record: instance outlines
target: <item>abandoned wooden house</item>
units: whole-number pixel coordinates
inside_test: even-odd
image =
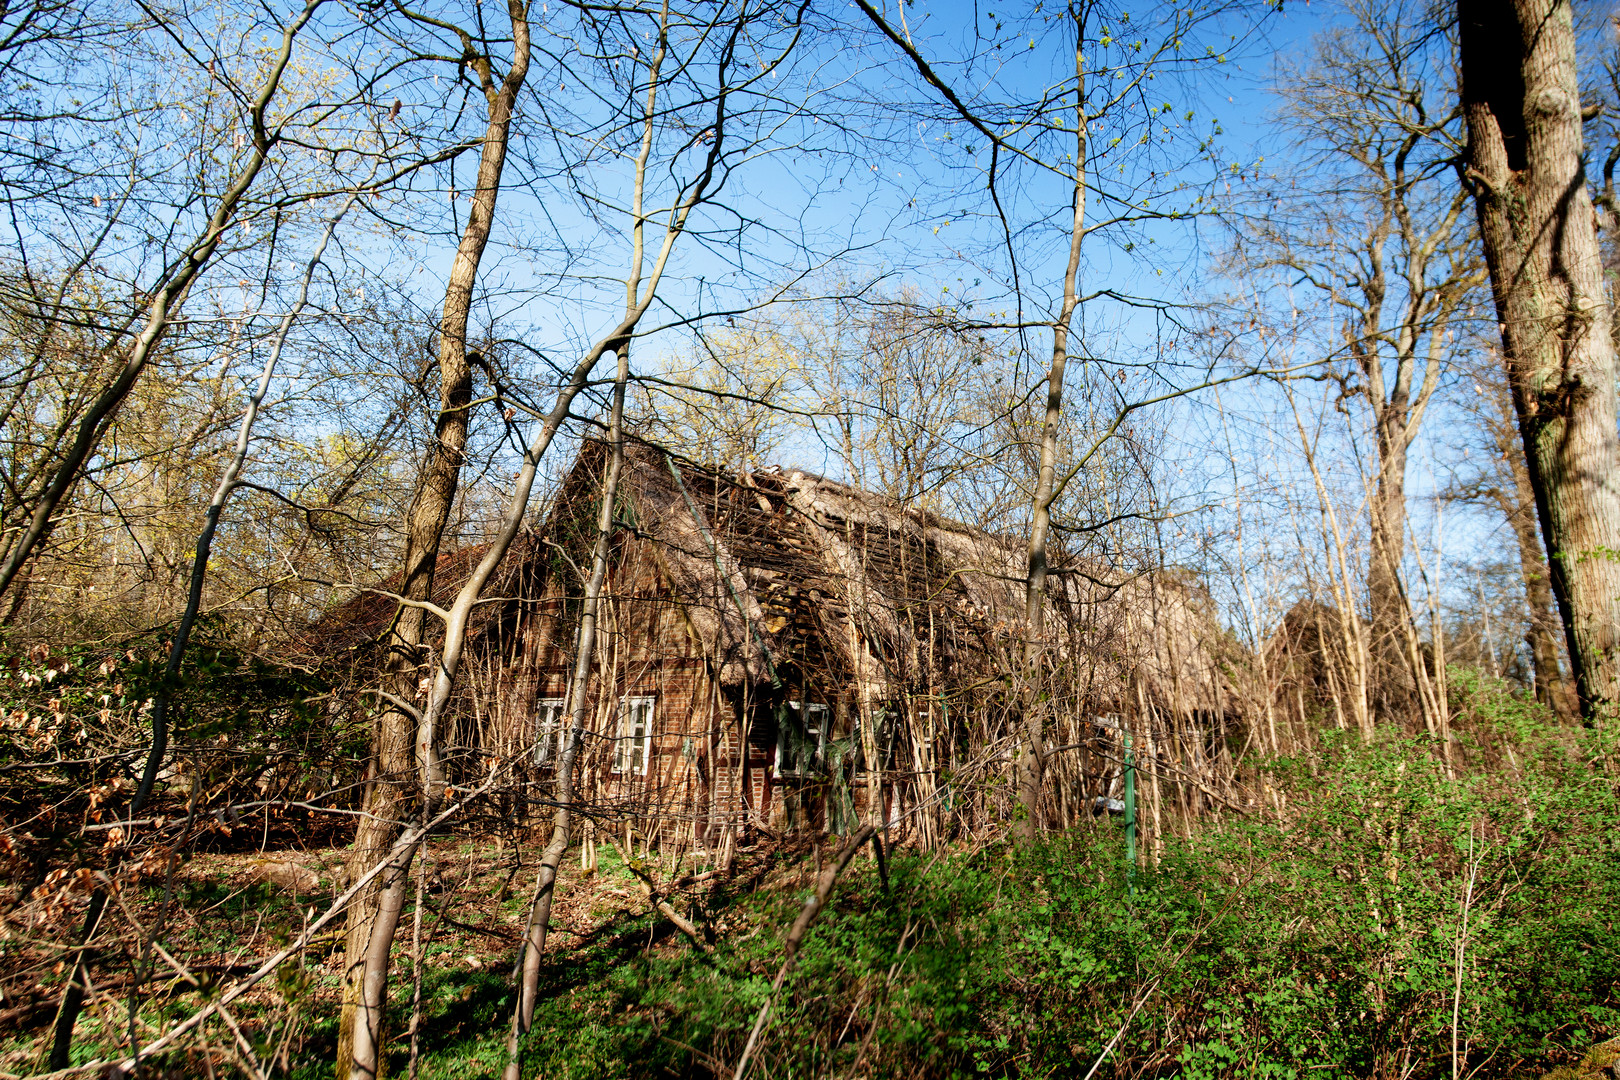
[[[1025,670],[1025,550],[1020,542],[899,505],[878,495],[803,471],[716,473],[645,442],[629,441],[625,455],[581,751],[578,791],[597,821],[633,821],[644,834],[698,845],[752,831],[841,830],[868,814],[925,844],[1011,816],[1009,785],[980,782],[1009,770],[1022,733],[1016,674]],[[1119,731],[1098,718],[1123,717],[1143,758],[1162,757],[1173,776],[1193,767],[1207,790],[1215,772],[1231,777],[1232,648],[1201,590],[1175,572],[1123,576],[1104,567],[1058,565],[1042,640],[1050,821],[1073,821],[1119,777]],[[527,754],[540,784],[558,756],[583,591],[607,451],[588,441],[537,530],[525,536],[485,595],[499,598],[473,629],[459,744],[485,754]],[[452,589],[470,556],[456,552],[441,559],[440,589]]]

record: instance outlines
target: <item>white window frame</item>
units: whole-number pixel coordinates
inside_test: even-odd
[[[773,772],[776,777],[801,777],[817,775],[820,765],[824,761],[832,715],[830,706],[820,703],[811,703],[807,706],[799,700],[791,700],[787,702],[789,709],[801,715],[806,735],[814,737],[816,748],[810,770],[801,769],[785,771],[783,765],[785,742],[785,732],[779,731]]]
[[[558,752],[567,700],[562,697],[543,697],[536,700],[535,717],[535,741],[533,749],[533,760],[536,765],[544,765],[550,762]]]
[[[618,722],[613,770],[614,774],[646,775],[649,768],[656,697],[648,695],[627,695],[619,699]]]

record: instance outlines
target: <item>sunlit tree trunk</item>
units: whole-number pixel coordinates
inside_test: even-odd
[[[1407,508],[1404,488],[1407,454],[1404,426],[1391,415],[1395,410],[1387,407],[1376,423],[1379,455],[1369,510],[1372,545],[1368,567],[1369,645],[1375,667],[1372,708],[1376,717],[1388,720],[1402,720],[1413,704],[1415,686],[1405,656],[1405,635],[1409,614],[1401,577],[1401,564],[1405,549]]]
[[[102,391],[79,425],[78,435],[38,503],[29,522],[0,565],[0,595],[50,528],[52,514],[76,481],[83,465],[104,432],[103,424],[118,413],[193,283],[217,249],[224,231],[267,160],[274,141],[264,119],[292,57],[295,40],[323,0],[310,0],[284,30],[280,47],[253,104],[254,149],[246,168],[238,173],[210,217],[206,230],[188,249],[179,269],[149,303],[146,323],[116,380]],[[208,512],[208,525],[198,541],[186,609],[171,645],[164,686],[175,683],[200,603],[207,570],[207,556],[224,502],[234,488],[255,415],[281,345],[277,343],[258,394],[243,425],[238,453],[220,484]],[[67,986],[55,1019],[49,1062],[52,1071],[69,1068],[75,1030],[90,984],[91,954],[88,947],[103,917],[107,892],[98,884],[88,905]],[[158,698],[152,713],[152,741],[140,782],[127,812],[132,820],[151,796],[167,745],[166,710],[170,699],[167,691]]]
[[[590,695],[599,611],[606,577],[614,528],[613,514],[623,462],[623,410],[628,371],[627,348],[620,348],[610,421],[610,456],[603,484],[591,570],[584,596],[573,673],[568,692],[569,724],[555,774],[553,833],[543,852],[522,951],[519,980],[519,996],[510,1031],[505,1080],[521,1080],[521,1037],[531,1027],[538,994],[540,969],[546,943],[558,869],[573,837],[572,828],[575,811],[575,770],[581,748]],[[611,693],[606,683],[599,692]]]
[[[1595,215],[1584,172],[1582,117],[1571,10],[1564,0],[1492,0],[1460,7],[1464,110],[1470,137],[1464,179],[1474,197],[1491,276],[1506,368],[1549,562],[1552,589],[1559,606],[1583,714],[1589,724],[1611,718],[1620,700],[1620,441],[1616,428],[1616,362]]]
[[[1076,129],[1071,235],[1060,309],[1052,325],[1053,341],[1037,481],[1033,498],[1026,592],[1026,619],[1029,644],[1025,655],[1024,744],[1018,771],[1018,791],[1022,814],[1018,830],[1025,839],[1033,839],[1040,831],[1039,806],[1044,757],[1044,704],[1037,690],[1042,662],[1052,506],[1059,492],[1056,474],[1070,327],[1078,304],[1079,265],[1085,231],[1087,122],[1084,8],[1075,11],[1076,79],[1074,114]]]
[[[1530,479],[1511,394],[1503,378],[1500,362],[1493,347],[1473,370],[1477,399],[1468,410],[1482,437],[1478,444],[1485,452],[1483,470],[1476,476],[1450,487],[1446,498],[1494,506],[1514,533],[1527,622],[1524,639],[1532,660],[1536,698],[1563,719],[1572,719],[1578,711],[1574,693],[1562,669],[1559,641],[1562,634],[1539,530],[1534,491]]]
[[[479,264],[488,243],[509,141],[513,108],[530,66],[527,8],[520,0],[508,0],[514,43],[512,64],[499,84],[495,82],[488,57],[477,57],[474,64],[486,93],[490,116],[481,151],[476,187],[447,285],[439,329],[440,409],[407,521],[405,561],[399,595],[419,603],[430,599],[442,535],[454,505],[466,447],[472,396],[472,375],[467,346],[467,329]],[[416,720],[404,704],[418,697],[427,610],[407,603],[400,606],[389,642],[367,796],[347,865],[352,880],[386,856],[417,793],[417,767],[432,764],[416,759],[433,751],[414,752]],[[350,908],[346,936],[346,961],[337,1060],[338,1076],[349,1077],[352,1068],[371,1069],[356,1055],[356,1011],[364,996],[362,975],[368,942],[387,889],[404,886],[385,875]],[[360,1032],[361,1049],[374,1050],[385,1041],[381,1029]]]
[[[633,204],[633,247],[630,270],[625,280],[626,308],[623,318],[579,359],[528,446],[497,534],[447,609],[437,609],[445,625],[443,643],[427,681],[431,684],[417,724],[416,744],[425,822],[446,785],[439,763],[440,726],[455,686],[470,617],[492,572],[506,554],[521,527],[539,465],[602,356],[611,351],[620,356],[616,411],[621,415],[626,352],[640,322],[653,303],[675,247],[695,207],[705,202],[716,188],[730,144],[727,140],[729,90],[739,39],[760,20],[747,16],[714,21],[710,27],[726,26],[716,74],[720,90],[701,106],[712,110],[705,155],[694,176],[683,184],[677,204],[650,213],[644,209],[648,160],[652,151],[653,129],[663,121],[655,107],[654,89],[664,85],[653,62]],[[404,883],[424,827],[412,844],[401,847],[385,875],[374,923],[362,953],[364,960],[353,1032],[353,1059],[348,1080],[372,1080],[383,1060],[382,1008],[385,1001],[387,958],[403,907]],[[645,224],[655,214],[665,220],[663,238],[655,254],[647,252]],[[520,26],[519,54],[527,57],[527,27],[519,21],[520,7],[512,0],[514,26]],[[659,59],[667,45],[669,12],[667,6],[661,15]],[[786,47],[791,50],[799,38],[795,29]]]
[[[1433,723],[1435,702],[1422,691],[1427,678],[1413,648],[1417,630],[1403,576],[1408,510],[1405,486],[1411,448],[1453,349],[1447,344],[1456,309],[1484,279],[1466,214],[1468,198],[1455,187],[1452,160],[1461,129],[1451,54],[1432,29],[1397,2],[1372,1],[1347,8],[1348,24],[1315,36],[1310,61],[1279,79],[1283,125],[1295,132],[1305,159],[1288,184],[1263,191],[1269,211],[1253,214],[1243,225],[1241,241],[1247,266],[1285,271],[1285,292],[1314,292],[1323,316],[1339,323],[1347,369],[1341,387],[1345,398],[1361,398],[1367,408],[1375,452],[1366,480],[1370,548],[1365,578],[1369,705],[1376,720],[1402,727],[1422,713]],[[1290,300],[1285,318],[1296,321],[1300,313]]]

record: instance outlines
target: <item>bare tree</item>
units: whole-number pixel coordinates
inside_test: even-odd
[[[721,468],[757,469],[770,462],[789,434],[795,415],[806,413],[807,356],[788,322],[763,313],[722,326],[701,328],[693,343],[690,359],[668,360],[663,372],[641,374],[632,390],[633,402],[626,423],[641,437],[674,450],[695,461]]]
[[[70,49],[59,35],[12,38],[11,75],[31,55],[43,73],[19,97],[0,145],[0,178],[13,213],[0,267],[0,296],[13,316],[15,372],[0,383],[0,409],[8,433],[21,429],[0,477],[0,593],[12,587],[23,565],[46,543],[87,473],[112,468],[101,448],[153,366],[188,351],[234,354],[238,337],[262,340],[254,306],[277,301],[290,285],[280,266],[286,242],[319,229],[304,207],[352,186],[352,175],[372,175],[372,195],[396,186],[429,163],[456,156],[465,145],[431,145],[420,155],[373,99],[393,66],[365,67],[377,55],[369,47],[349,56],[349,45],[377,38],[370,14],[350,23],[323,0],[224,20],[209,0],[146,10],[139,20],[86,4],[69,30],[87,37]],[[49,25],[50,19],[27,17],[49,8],[57,22],[67,9],[46,4],[18,10],[25,30]],[[227,312],[225,292],[234,293],[241,306]]]
[[[991,434],[996,418],[993,383],[999,360],[985,331],[956,324],[957,312],[941,304],[925,304],[914,289],[899,294],[874,307],[866,321],[858,405],[864,416],[864,437],[856,449],[865,463],[869,486],[904,504],[965,517],[948,504],[966,476],[986,468],[984,436]]]
[[[803,28],[804,8],[770,3],[738,8],[704,3],[678,9],[667,3],[656,7],[621,8],[605,14],[585,5],[577,10],[576,66],[600,65],[607,73],[598,88],[616,104],[610,121],[577,133],[544,130],[541,137],[576,139],[604,158],[632,162],[626,201],[628,252],[622,307],[569,367],[522,453],[520,468],[491,540],[448,607],[402,596],[402,605],[433,613],[443,623],[443,639],[421,684],[420,709],[398,694],[389,697],[414,724],[415,808],[424,825],[409,844],[393,843],[387,848],[374,913],[360,948],[352,1056],[339,1063],[351,1080],[375,1077],[382,1066],[389,957],[406,898],[411,865],[447,787],[442,740],[471,616],[487,582],[523,525],[540,464],[605,354],[620,357],[611,410],[616,431],[622,418],[629,349],[659,294],[679,240],[687,234],[694,212],[714,201],[731,171],[773,137],[774,124],[767,120],[776,93],[758,86],[791,58]],[[532,972],[544,947],[556,870],[571,839],[571,773],[559,779],[552,841],[542,858],[534,905],[516,970],[526,973],[528,992],[519,997],[533,1003]],[[582,663],[589,665],[591,641],[581,638]],[[527,1027],[521,1009],[515,1023]]]
[[[1507,374],[1583,714],[1594,725],[1611,719],[1620,705],[1620,444],[1616,407],[1616,358],[1592,198],[1587,185],[1575,39],[1570,5],[1562,0],[1494,0],[1461,8],[1462,105],[1469,135],[1464,185],[1476,205],[1493,290]]]
[[[1409,646],[1412,619],[1401,569],[1407,552],[1406,477],[1409,453],[1454,351],[1457,317],[1484,276],[1465,214],[1466,198],[1452,183],[1453,164],[1461,150],[1461,110],[1454,103],[1452,42],[1429,24],[1426,12],[1400,0],[1357,0],[1349,5],[1350,23],[1319,35],[1311,64],[1282,78],[1283,119],[1299,140],[1300,158],[1262,192],[1240,242],[1246,269],[1277,272],[1285,298],[1280,333],[1310,333],[1295,315],[1302,283],[1322,303],[1320,321],[1336,323],[1333,355],[1345,398],[1365,405],[1376,454],[1367,499],[1372,551],[1367,571],[1372,707],[1385,720],[1404,721],[1418,700]]]
[[[355,200],[352,195],[335,215],[311,257],[293,310],[283,317],[256,386],[241,420],[235,447],[210,499],[202,531],[197,539],[188,577],[185,607],[169,644],[162,691],[153,699],[150,714],[151,740],[137,788],[126,811],[132,819],[149,801],[169,743],[168,714],[173,699],[169,688],[176,684],[197,621],[207,578],[212,545],[228,500],[238,488],[251,445],[254,426],[281,357],[282,349],[294,321],[307,302],[310,282],[322,261],[331,233]],[[73,1032],[90,980],[90,956],[82,939],[67,990],[58,1013],[52,1055],[53,1068],[65,1068],[70,1060]],[[91,895],[85,920],[86,940],[101,918],[107,898],[105,887],[98,887]],[[148,952],[152,943],[142,942],[140,952]]]
[[[408,702],[417,696],[427,615],[423,605],[431,595],[442,536],[456,498],[472,414],[473,361],[468,348],[468,327],[478,269],[491,235],[517,100],[531,64],[527,3],[508,0],[512,52],[501,73],[481,25],[479,34],[406,9],[406,17],[452,33],[462,48],[458,63],[472,70],[486,107],[487,119],[470,208],[449,275],[438,330],[439,410],[432,442],[427,449],[405,529],[404,565],[399,590],[404,600],[394,619],[383,679],[383,708],[377,724],[365,807],[348,860],[352,879],[383,857],[393,845],[415,786],[415,765],[434,751],[421,743]],[[348,910],[347,958],[337,1060],[339,1075],[376,1074],[376,1049],[383,1041],[380,1010],[368,1008],[363,1031],[355,1032],[357,1009],[368,1004],[364,976],[386,979],[386,954],[380,972],[365,960],[384,886],[378,886]]]
[[[311,0],[282,30],[280,47],[269,70],[254,91],[248,113],[252,151],[217,200],[202,230],[164,270],[151,288],[142,326],[112,380],[102,388],[77,420],[73,441],[41,481],[39,493],[27,502],[27,520],[16,539],[8,544],[0,571],[0,594],[4,593],[51,525],[52,515],[79,476],[80,470],[103,434],[106,424],[122,405],[194,281],[218,249],[227,227],[232,223],[240,205],[283,137],[289,120],[271,120],[270,107],[293,55],[295,40],[325,0]]]
[[[898,23],[865,0],[855,0],[862,13],[893,43],[942,107],[927,118],[947,125],[946,141],[967,152],[972,176],[984,193],[983,215],[994,231],[991,245],[1012,317],[983,321],[1018,333],[1021,355],[1031,352],[1029,335],[1036,330],[1052,335],[1037,365],[1043,377],[1025,391],[1044,400],[1029,512],[1023,710],[1018,781],[1022,836],[1037,835],[1045,740],[1036,671],[1045,662],[1044,641],[1055,506],[1072,478],[1092,461],[1096,450],[1156,393],[1185,393],[1168,364],[1144,362],[1134,393],[1118,390],[1116,407],[1096,424],[1101,434],[1071,461],[1064,461],[1063,418],[1071,361],[1096,373],[1105,362],[1090,349],[1077,351],[1087,309],[1112,300],[1165,313],[1168,305],[1116,283],[1085,281],[1087,246],[1103,241],[1122,256],[1148,244],[1141,231],[1147,223],[1188,219],[1199,214],[1203,199],[1186,185],[1186,166],[1215,158],[1215,130],[1184,147],[1195,113],[1178,117],[1163,95],[1195,78],[1200,66],[1220,64],[1242,41],[1223,22],[1236,11],[1226,6],[1158,9],[1145,19],[1117,5],[1082,0],[1051,10],[1038,3],[977,24],[968,56],[931,58],[902,16]],[[1004,45],[1022,49],[1048,42],[1035,86],[1020,83],[1030,65],[1001,68]],[[965,92],[952,79],[959,67],[979,89]],[[1188,45],[1206,35],[1222,43],[1201,51]]]

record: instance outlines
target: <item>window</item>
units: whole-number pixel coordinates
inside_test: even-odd
[[[807,704],[797,701],[789,701],[779,729],[775,772],[777,776],[813,776],[822,771],[830,720],[829,707],[824,704]]]
[[[625,697],[620,699],[619,719],[614,768],[614,773],[629,773],[633,775],[645,775],[648,770],[654,697]]]
[[[557,696],[538,699],[536,706],[536,740],[534,746],[534,763],[543,766],[560,754],[565,706],[565,699]]]

